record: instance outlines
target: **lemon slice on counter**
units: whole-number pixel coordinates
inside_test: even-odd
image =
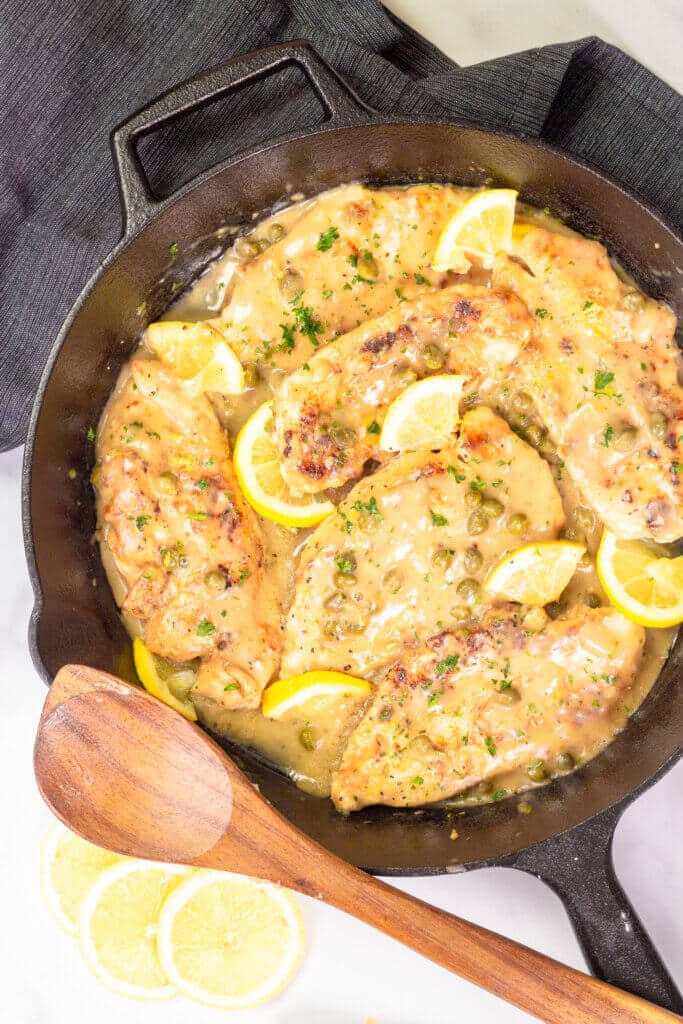
[[[272,400],[261,405],[244,424],[236,440],[233,457],[236,474],[241,489],[250,505],[264,518],[286,526],[302,528],[316,525],[334,511],[334,505],[328,500],[318,501],[311,497],[296,498],[290,491],[282,476],[273,431]]]
[[[578,564],[586,550],[582,544],[566,541],[549,541],[525,545],[507,554],[493,567],[485,581],[485,588],[496,597],[532,606],[542,606],[557,600],[574,575]]]
[[[254,1006],[271,998],[281,990],[293,974],[304,948],[304,931],[301,913],[293,897],[285,890],[272,884],[234,874],[214,871],[201,871],[185,881],[173,891],[164,904],[159,920],[158,945],[160,961],[169,979],[183,995],[214,1007],[233,1010]]]
[[[604,530],[597,555],[596,566],[600,582],[611,603],[627,618],[643,626],[664,628],[673,626],[683,621],[683,556],[669,558],[655,545],[644,541],[621,540],[608,530]]]
[[[146,339],[150,347],[161,360],[171,366],[182,380],[194,382],[199,390],[239,395],[246,388],[243,368],[239,360],[217,329],[204,322],[161,321],[152,323],[147,328]]]
[[[155,656],[138,636],[133,641],[133,655],[136,672],[146,691],[177,711],[186,718],[192,721],[197,721],[197,715],[193,705],[187,694],[195,679],[195,674],[190,670],[183,670],[164,672],[165,660]]]
[[[477,257],[485,268],[492,268],[495,254],[501,251],[509,252],[512,245],[512,237],[517,191],[510,189],[492,189],[477,192],[452,215],[440,234],[432,260],[432,267],[438,271],[466,272],[470,265],[469,257]]]
[[[73,833],[56,820],[47,832],[41,848],[41,879],[44,896],[48,907],[62,927],[71,935],[77,935],[80,907],[84,897],[104,870],[123,860],[121,856],[93,845]]]
[[[302,705],[315,698],[330,697],[337,699],[348,696],[353,696],[363,701],[374,688],[366,680],[334,671],[312,671],[296,676],[280,680],[267,687],[263,694],[262,703],[262,712],[265,717],[276,719],[280,718],[289,711]]]
[[[425,378],[407,387],[388,408],[379,439],[379,448],[386,451],[416,450],[421,448],[440,449],[453,442],[455,433],[460,419],[459,406],[466,378],[460,375],[441,374]]]
[[[82,902],[79,921],[82,953],[87,964],[102,983],[121,994],[140,999],[165,999],[177,994],[159,962],[157,951],[157,931],[159,915],[164,901],[183,879],[194,873],[192,868],[134,860],[125,860],[104,871],[94,883]]]

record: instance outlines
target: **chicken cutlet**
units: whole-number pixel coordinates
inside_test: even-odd
[[[401,455],[355,486],[333,514],[318,527],[302,549],[295,579],[295,595],[285,626],[282,675],[294,675],[312,668],[329,668],[364,676],[400,655],[404,645],[414,646],[419,640],[483,607],[481,583],[491,565],[507,552],[526,542],[555,539],[564,523],[562,503],[547,463],[490,410],[481,406],[464,415],[457,444],[438,453],[424,451]]]
[[[621,538],[671,542],[683,536],[683,391],[678,383],[680,356],[674,338],[676,319],[668,307],[642,295],[620,280],[611,265],[605,248],[597,242],[535,228],[528,231],[515,247],[516,259],[499,257],[494,276],[498,285],[513,289],[535,314],[536,332],[517,363],[517,371],[575,484],[601,521]]]
[[[372,190],[356,183],[331,191],[303,210],[286,235],[262,253],[237,269],[228,301],[216,322],[242,362],[260,362],[290,371],[304,364],[322,344],[428,288],[440,286],[453,277],[430,269],[431,254],[441,228],[471,192],[446,185],[417,185],[406,188]]]
[[[127,589],[121,608],[144,623],[145,642],[152,651],[178,662],[200,659],[195,689],[230,707],[255,707],[278,662],[281,643],[279,603],[267,570],[263,539],[255,514],[242,496],[233,471],[226,438],[207,398],[190,392],[161,362],[138,358],[129,364],[130,376],[117,392],[100,426],[98,448],[99,466],[97,484],[101,501],[102,543],[107,545]]]
[[[517,767],[550,762],[561,752],[574,745],[583,728],[596,730],[596,720],[607,719],[617,704],[624,702],[641,661],[646,631],[610,608],[591,609],[580,605],[535,633],[526,628],[523,609],[510,607],[490,610],[481,622],[432,637],[413,651],[405,650],[381,679],[364,717],[352,733],[332,780],[332,797],[337,809],[346,813],[377,803],[401,807],[416,806],[444,799]]]
[[[524,304],[512,292],[468,284],[452,286],[408,301],[330,343],[309,360],[305,368],[290,374],[276,393],[273,412],[282,475],[294,493],[313,492],[340,485],[361,475],[365,462],[378,452],[380,428],[389,405],[410,382],[434,373],[456,373],[466,376],[465,395],[505,375],[531,335],[533,322]]]

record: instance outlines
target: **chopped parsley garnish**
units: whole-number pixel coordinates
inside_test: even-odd
[[[209,481],[205,479],[200,479],[197,483],[198,488],[203,491],[207,490],[210,486]]]
[[[420,273],[415,272],[414,275],[415,280],[418,285],[430,285],[430,281]]]
[[[367,428],[367,432],[370,434],[379,434],[381,429],[377,421],[372,421]]]
[[[350,555],[341,555],[335,557],[334,560],[335,564],[340,572],[344,574],[352,574],[356,568],[356,558]]]
[[[301,368],[302,368],[303,371],[310,371],[310,366],[308,363],[304,363]]]
[[[322,293],[322,298],[326,300],[327,299],[328,299],[332,296],[333,292],[329,289],[325,289]]]
[[[235,691],[235,690],[239,689],[239,684],[235,682],[234,682],[227,684],[224,688],[224,692]]]
[[[614,428],[608,424],[605,429],[603,435],[603,440],[599,443],[603,446],[607,448],[610,444],[614,434]]]
[[[294,328],[292,325],[284,324],[279,324],[282,332],[283,340],[278,346],[278,351],[291,351],[295,348]]]
[[[543,319],[550,317],[550,314],[547,308],[535,308],[535,314],[538,318]]]
[[[160,435],[157,431],[150,430],[145,431],[150,438],[160,440]]]
[[[292,308],[296,321],[296,326],[300,333],[304,334],[313,346],[316,347],[320,344],[317,335],[323,333],[323,325],[314,315],[312,307],[304,306],[299,300]]]
[[[367,503],[357,500],[352,506],[355,511],[360,512],[365,512],[371,515],[375,515],[382,518],[377,503],[376,499],[373,495]]]
[[[436,664],[435,669],[437,675],[442,675],[448,671],[452,671],[456,668],[459,661],[459,654],[453,654],[440,661]]]
[[[245,582],[250,576],[250,572],[247,570],[242,570],[237,583],[238,587],[242,587]]]
[[[596,370],[594,376],[594,390],[596,393],[600,392],[604,392],[614,379],[614,373],[609,371]]]
[[[683,470],[683,465],[679,462],[671,462],[671,469],[675,475],[680,475]]]
[[[335,226],[331,226],[327,231],[321,233],[316,244],[316,250],[323,252],[328,251],[339,237],[338,229]]]
[[[94,430],[91,425],[87,430],[87,438],[90,442],[94,442],[96,437],[95,430]]]
[[[399,302],[403,302],[407,300],[405,295],[403,295],[402,290],[398,287],[397,286],[394,290],[395,294],[399,300]]]
[[[194,513],[188,513],[187,518],[192,520],[199,521],[204,521],[208,519],[208,514],[204,512],[196,512]]]
[[[493,793],[492,798],[493,801],[498,801],[502,799],[507,795],[507,790],[504,788],[502,788]]]
[[[216,627],[210,620],[203,618],[198,625],[196,633],[201,637],[206,637],[214,635],[216,632]]]
[[[586,300],[583,306],[583,311],[586,311],[590,309],[594,304],[591,300]]]
[[[465,480],[465,474],[460,473],[457,468],[453,465],[449,465],[447,468],[447,472],[453,476],[458,483],[459,483]]]
[[[177,254],[178,250],[178,245],[177,241],[174,241],[169,247],[169,253],[171,256],[175,256]]]
[[[433,525],[438,526],[444,526],[448,524],[448,520],[443,514],[437,513],[430,509],[430,514],[431,520]]]
[[[488,752],[490,756],[494,757],[497,751],[496,744],[491,736],[487,736],[485,739],[485,744]]]
[[[640,363],[640,367],[641,371],[646,371],[646,363],[642,361]]]
[[[411,789],[424,784],[424,778],[418,775],[412,779],[411,784]]]
[[[471,491],[476,492],[482,492],[486,486],[486,482],[484,481],[477,475],[472,481],[471,479],[469,486]]]
[[[150,515],[140,515],[136,517],[135,521],[138,530],[142,531],[147,524],[150,520]]]

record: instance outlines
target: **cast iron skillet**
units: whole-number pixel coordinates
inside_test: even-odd
[[[92,538],[95,521],[89,474],[94,456],[87,429],[95,425],[120,369],[136,344],[140,333],[234,236],[219,229],[241,223],[284,202],[291,190],[309,195],[355,179],[381,185],[422,180],[516,186],[525,200],[556,212],[578,231],[599,236],[646,292],[664,299],[683,317],[678,268],[683,266],[683,242],[634,196],[590,168],[537,141],[419,117],[386,117],[367,107],[305,41],[260,50],[186,82],[162,96],[115,131],[112,140],[125,217],[124,238],[83,291],[54,346],[38,392],[25,453],[23,499],[25,545],[36,601],[30,627],[30,647],[37,669],[48,684],[61,665],[75,661],[131,677],[129,640],[123,629]],[[552,885],[564,901],[592,970],[600,977],[681,1013],[683,1001],[614,875],[611,856],[612,833],[625,806],[676,760],[683,730],[683,676],[680,638],[657,684],[622,734],[600,755],[576,773],[552,782],[529,797],[534,813],[520,816],[515,798],[466,811],[456,819],[459,841],[449,839],[454,822],[439,810],[401,811],[377,807],[343,819],[328,802],[308,796],[255,756],[244,755],[245,768],[272,802],[304,831],[352,863],[384,875],[414,875],[457,871],[495,864],[531,871]],[[296,132],[215,167],[161,202],[153,196],[135,149],[136,139],[248,82],[295,66],[303,70],[327,117],[320,126]]]

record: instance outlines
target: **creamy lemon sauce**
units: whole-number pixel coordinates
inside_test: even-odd
[[[200,694],[193,697],[200,721],[212,731],[246,747],[253,748],[290,775],[301,788],[321,796],[329,795],[331,773],[337,764],[349,734],[362,715],[363,707],[347,697],[339,701],[315,700],[300,711],[291,711],[278,721],[264,718],[259,710],[229,710]],[[591,558],[584,559],[555,613],[575,603],[608,604],[596,576],[593,561],[602,528],[594,514],[582,503],[568,476],[518,393],[504,382],[487,381],[481,386],[474,402],[491,407],[518,429],[521,423],[537,442],[534,447],[549,461],[563,504],[567,522],[562,536],[585,543]],[[555,771],[566,770],[591,758],[608,743],[649,691],[664,664],[676,630],[648,630],[644,658],[627,701],[617,702],[603,715],[565,729],[561,749],[572,757],[556,764]],[[164,320],[201,320],[219,316],[232,291],[234,270],[245,258],[245,240],[239,240],[167,311]],[[258,359],[249,366],[248,387],[244,394],[232,397],[213,395],[211,401],[232,445],[241,426],[257,407],[271,398],[288,370],[275,360]],[[260,518],[267,545],[267,571],[275,583],[285,612],[292,602],[294,574],[300,549],[312,531],[289,529]],[[459,802],[491,799],[495,791],[515,792],[531,784],[525,769],[516,769],[463,795]],[[259,223],[248,239],[257,243],[287,232],[302,208],[299,204]],[[569,229],[548,214],[517,203],[517,219],[570,235]],[[445,593],[452,583],[447,573],[434,573],[423,599],[439,608],[449,603]],[[101,543],[102,559],[118,604],[127,591],[105,542]],[[124,613],[123,621],[130,634],[145,636],[142,621]],[[555,723],[548,721],[546,742],[549,751],[559,751]],[[473,271],[468,278],[478,284],[488,284],[488,274]],[[128,371],[124,368],[109,405],[116,402]],[[520,490],[533,493],[534,479],[515,481]],[[336,504],[349,491],[351,484],[332,493]],[[440,615],[425,608],[424,620],[438,619]],[[259,294],[250,297],[254,308],[258,309]],[[142,344],[136,355],[151,355]],[[321,199],[303,201],[309,208]],[[98,518],[102,523],[102,510],[98,501]],[[360,309],[359,318],[369,315]]]

